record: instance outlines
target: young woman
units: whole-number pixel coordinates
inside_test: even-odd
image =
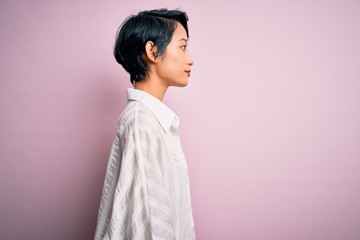
[[[127,89],[128,104],[121,115],[112,148],[107,169],[98,217],[95,239],[146,239],[157,239],[172,240],[195,239],[194,223],[192,213],[187,166],[180,142],[179,131],[179,118],[162,101],[169,86],[186,86],[194,62],[187,49],[189,33],[187,25],[188,17],[184,11],[160,9],[158,10],[144,11],[128,18],[122,25],[118,33],[114,51],[115,58],[130,75],[130,79],[135,87]]]

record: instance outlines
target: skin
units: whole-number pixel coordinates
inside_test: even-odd
[[[187,48],[188,44],[188,40],[186,32],[183,26],[178,22],[170,43],[166,48],[165,53],[161,56],[156,56],[157,48],[152,41],[148,41],[145,46],[145,50],[146,50],[142,56],[147,65],[149,70],[147,78],[141,81],[135,83],[135,88],[147,92],[162,101],[169,86],[184,87],[188,84],[188,79],[190,76],[191,66],[195,63]]]

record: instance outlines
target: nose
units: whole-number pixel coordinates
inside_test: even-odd
[[[188,53],[187,62],[187,64],[191,66],[194,65],[194,60],[190,53]]]

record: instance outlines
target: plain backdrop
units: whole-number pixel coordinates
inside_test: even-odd
[[[91,1],[87,0],[55,1],[36,0],[26,1],[0,0],[0,235],[1,240],[21,239],[52,240],[93,239],[97,214],[108,157],[118,118],[125,105],[125,89],[131,86],[128,75],[113,59],[112,52],[116,30],[126,17],[141,10],[164,7],[185,9],[189,16],[190,42],[189,49],[195,60],[189,85],[185,88],[170,88],[164,102],[181,117],[181,132],[183,147],[188,161],[194,214],[197,236],[201,240],[360,240],[360,1],[275,1],[225,0],[221,1],[167,0],[144,1],[130,0]]]

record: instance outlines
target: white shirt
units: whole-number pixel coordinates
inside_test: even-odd
[[[146,92],[134,89],[127,89],[128,104],[121,115],[109,159],[98,216],[95,240],[148,239],[180,240],[195,239],[195,232],[191,204],[187,164],[185,160],[180,141],[179,132],[179,120],[175,113],[159,100]]]

